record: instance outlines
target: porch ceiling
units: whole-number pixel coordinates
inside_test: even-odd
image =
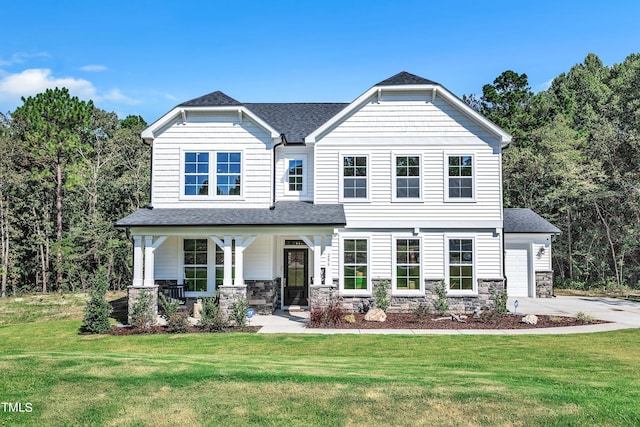
[[[207,208],[187,209],[183,208],[159,209],[142,209],[116,222],[116,227],[156,226],[253,226],[311,225],[346,226],[346,221],[343,206],[338,204],[322,204],[318,205],[306,202],[277,202],[274,209],[262,208]]]

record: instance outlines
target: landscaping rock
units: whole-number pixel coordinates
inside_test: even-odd
[[[364,320],[369,321],[382,322],[386,321],[387,317],[386,313],[381,309],[379,308],[374,308],[370,310],[369,310],[365,316]]]
[[[524,316],[521,321],[523,323],[529,324],[532,325],[536,325],[538,321],[538,317],[535,315],[530,314],[525,316]]]

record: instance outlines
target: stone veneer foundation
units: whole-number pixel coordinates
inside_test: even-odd
[[[470,296],[454,296],[446,298],[451,312],[472,313],[476,310],[487,309],[493,307],[495,298],[492,294],[505,290],[504,279],[478,279],[478,294]],[[332,298],[338,298],[343,309],[348,312],[365,312],[375,306],[375,298],[371,296],[339,296],[338,287],[336,283],[329,285],[310,286],[310,308],[326,307]],[[432,287],[441,281],[426,279],[424,294],[403,296],[391,295],[391,288],[387,291],[392,303],[386,312],[393,313],[410,313],[422,305],[432,307],[436,298]],[[374,280],[373,286],[381,281]]]
[[[154,320],[157,316],[158,312],[158,290],[159,286],[155,285],[156,286],[128,286],[128,323],[132,324],[131,314],[133,311],[133,306],[139,299],[143,294],[147,293],[151,294],[151,300],[150,304]]]
[[[219,308],[221,313],[228,319],[231,311],[230,307],[237,299],[242,297],[247,298],[247,285],[237,286],[233,285],[229,286],[223,286],[218,287],[219,293]]]
[[[245,284],[247,285],[247,297],[250,307],[254,309],[257,314],[264,314],[269,315],[273,313],[276,309],[280,308],[280,277],[272,280],[245,280]]]
[[[553,297],[553,271],[538,271],[535,273],[536,295],[537,298],[549,298]]]

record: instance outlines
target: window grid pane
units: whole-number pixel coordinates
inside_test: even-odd
[[[216,158],[216,195],[232,195],[239,196],[241,188],[241,153],[237,152],[218,152]]]
[[[396,242],[396,288],[399,290],[420,290],[420,239],[398,239]]]
[[[289,191],[302,191],[303,185],[303,160],[289,160],[288,177],[289,187]]]
[[[449,156],[448,161],[448,174],[449,198],[473,198],[473,173],[472,156]]]
[[[396,156],[396,198],[420,198],[420,156]]]
[[[209,165],[209,153],[203,152],[187,152],[185,155],[185,168],[184,172],[185,180],[184,195],[208,195]]]
[[[207,292],[208,275],[207,258],[207,247],[208,243],[206,239],[186,239],[183,241],[184,263],[184,280],[185,290],[191,292]]]
[[[473,240],[469,239],[449,239],[449,274],[450,278],[449,287],[452,290],[473,290]]]
[[[368,266],[367,243],[367,239],[350,239],[344,241],[344,260],[343,264],[344,290],[368,290],[368,285],[367,270]]]
[[[344,156],[343,161],[343,198],[367,198],[367,160],[366,156]]]

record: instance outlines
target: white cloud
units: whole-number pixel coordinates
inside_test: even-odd
[[[87,65],[80,68],[82,71],[93,72],[97,72],[106,71],[107,67],[103,65],[93,64],[91,65]]]
[[[32,58],[47,57],[51,56],[47,52],[27,53],[20,52],[12,55],[11,58],[5,60],[5,59],[0,58],[0,66],[10,66],[16,64],[24,63],[28,59]]]
[[[96,97],[96,101],[104,100],[121,103],[129,104],[131,105],[140,104],[140,101],[129,97],[121,93],[120,89],[113,89],[101,95]]]
[[[535,85],[534,88],[536,92],[540,91],[544,91],[550,88],[552,83],[554,79],[551,79],[547,81],[546,82]]]

